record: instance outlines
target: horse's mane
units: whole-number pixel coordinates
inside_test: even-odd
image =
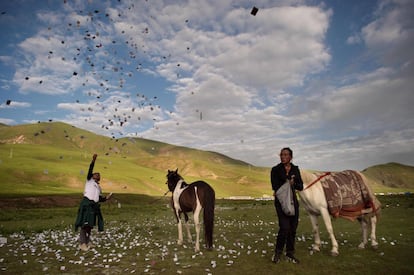
[[[314,180],[315,180],[316,176],[315,173],[308,170],[303,170],[302,169],[301,174],[302,182],[303,180],[304,184],[308,184]]]
[[[168,172],[167,176],[168,182],[172,181],[174,185],[173,188],[181,181],[181,189],[189,185],[184,181],[184,180],[182,176],[178,173],[178,169],[176,170],[171,170],[173,171],[168,170]],[[169,186],[170,188],[170,185]]]

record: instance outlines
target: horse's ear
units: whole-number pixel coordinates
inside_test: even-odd
[[[176,173],[178,173],[178,167],[175,172]]]

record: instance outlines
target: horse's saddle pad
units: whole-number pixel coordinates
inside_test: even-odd
[[[341,216],[345,218],[355,219],[357,216],[361,215],[364,210],[372,208],[372,211],[376,212],[375,208],[379,207],[379,203],[362,178],[357,172],[349,170],[339,172],[334,172],[322,179],[321,182],[324,190],[328,205],[328,209],[331,215],[335,217]]]

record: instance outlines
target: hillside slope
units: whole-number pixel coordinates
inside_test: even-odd
[[[128,138],[114,139],[102,136],[59,122],[11,126],[0,126],[0,182],[2,186],[0,194],[30,194],[78,192],[82,191],[88,167],[93,153],[99,154],[94,170],[102,173],[102,186],[105,191],[132,193],[138,193],[155,196],[164,194],[167,189],[165,183],[165,176],[168,169],[179,169],[180,174],[189,182],[198,179],[203,179],[213,185],[219,197],[234,195],[247,195],[260,196],[270,192],[268,181],[268,168],[254,167],[244,162],[230,158],[219,153],[197,150],[139,138]]]
[[[388,163],[386,164],[377,165],[364,169],[362,172],[365,176],[373,180],[378,184],[391,188],[410,190],[414,189],[414,167],[401,164],[397,163]]]
[[[12,126],[0,125],[0,196],[44,194],[81,193],[92,154],[99,154],[94,170],[101,172],[102,178],[101,184],[104,192],[131,193],[160,196],[166,192],[165,177],[167,170],[178,169],[180,174],[189,182],[200,179],[207,181],[215,188],[217,197],[242,196],[250,196],[259,197],[272,194],[269,181],[270,168],[256,167],[242,161],[233,159],[219,153],[188,148],[140,138],[127,138],[115,139],[98,135],[64,123],[52,122]],[[392,163],[367,168],[363,172],[370,180],[375,192],[394,192],[414,190],[414,167]]]

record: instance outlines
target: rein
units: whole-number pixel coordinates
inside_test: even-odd
[[[164,198],[164,197],[171,191],[167,190],[162,197],[156,199],[150,202],[150,204],[154,203]]]
[[[316,183],[326,176],[331,174],[331,172],[325,172],[324,174],[320,176],[312,182],[301,191],[303,191],[309,188]]]

